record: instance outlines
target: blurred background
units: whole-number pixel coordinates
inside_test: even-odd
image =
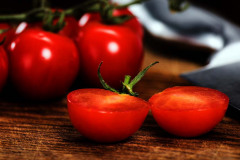
[[[234,0],[190,0],[191,3],[198,5],[202,7],[210,10],[218,14],[235,23],[240,25],[240,18],[238,17],[240,8],[240,1]],[[33,1],[27,0],[20,0],[22,1],[16,0],[9,0],[5,1],[1,1],[0,9],[0,13],[10,13],[17,12],[17,13],[25,11],[31,8],[35,2],[40,1],[38,0],[31,0]],[[54,0],[49,0],[49,3],[50,1],[52,7],[54,7],[67,8],[79,3],[83,2],[85,0],[70,0],[66,1]]]

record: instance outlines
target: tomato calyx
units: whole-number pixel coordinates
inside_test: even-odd
[[[66,24],[64,20],[65,16],[65,12],[61,12],[57,10],[58,11],[51,12],[47,12],[49,13],[45,15],[43,21],[43,28],[45,31],[49,31],[55,33],[59,32],[65,25]],[[59,18],[56,24],[54,24],[53,20],[57,18]]]
[[[127,75],[125,75],[125,78],[123,82],[122,81],[123,86],[122,91],[119,91],[113,88],[106,83],[101,75],[100,71],[101,67],[101,66],[103,62],[100,63],[98,69],[98,77],[104,89],[109,90],[116,93],[121,94],[129,94],[129,95],[137,97],[138,95],[139,94],[133,91],[133,87],[139,82],[148,70],[149,69],[154,65],[160,62],[157,61],[153,63],[148,66],[141,71],[131,80],[131,76]]]
[[[121,24],[129,20],[135,16],[129,15],[125,15],[115,16],[113,15],[113,11],[117,9],[121,9],[126,8],[134,4],[137,4],[142,2],[145,0],[135,0],[129,3],[122,5],[118,5],[110,3],[109,2],[108,0],[101,0],[100,3],[100,7],[98,11],[100,13],[102,21],[105,24]]]

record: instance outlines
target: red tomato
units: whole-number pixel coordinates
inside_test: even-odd
[[[98,21],[89,21],[86,25],[82,27],[78,34],[77,43],[79,50],[81,61],[81,75],[84,80],[92,86],[99,87],[101,86],[98,79],[97,74],[97,68],[101,61],[105,62],[104,63],[101,70],[101,73],[105,81],[111,86],[116,88],[120,88],[121,83],[124,79],[125,75],[135,76],[139,71],[142,63],[143,57],[143,47],[141,38],[129,28],[122,25],[105,25]]]
[[[57,33],[63,36],[69,37],[70,38],[74,40],[76,38],[78,31],[79,28],[77,20],[74,17],[68,16],[64,18],[65,22],[65,26]],[[42,22],[31,23],[23,22],[19,24],[16,29],[15,35],[18,35],[24,31],[31,28],[38,29],[42,29],[43,25],[42,27]],[[55,23],[57,22],[57,18],[56,21],[55,19],[53,23]]]
[[[66,23],[63,29],[58,32],[58,34],[69,37],[69,38],[74,39],[76,38],[78,32],[78,28],[79,29],[77,20],[74,17],[68,16],[66,17],[65,18],[65,23]]]
[[[142,38],[143,38],[144,33],[143,28],[141,24],[138,20],[138,19],[133,17],[129,20],[123,23],[122,25],[123,25],[130,28],[131,29],[136,33]],[[101,21],[101,18],[99,13],[86,13],[80,18],[79,23],[80,28],[82,27],[90,21]],[[124,9],[118,9],[113,11],[113,15],[115,16],[119,16],[128,15],[134,16],[133,13],[126,8],[122,8]]]
[[[0,48],[0,92],[5,84],[8,74],[8,58],[4,49],[1,45]]]
[[[107,90],[101,89],[81,89],[70,92],[67,97],[68,103],[68,110],[71,121],[73,125],[81,134],[89,139],[99,142],[115,142],[123,140],[127,138],[137,131],[141,126],[147,115],[149,110],[149,103],[139,98],[135,97],[125,94],[118,94]]]
[[[11,71],[10,75],[12,80],[14,84],[23,95],[30,98],[43,100],[60,96],[64,94],[68,89],[71,85],[75,78],[79,70],[79,57],[77,49],[73,41],[69,38],[52,33],[37,29],[30,29],[17,36],[10,45],[10,67]]]
[[[149,101],[151,105],[152,114],[159,125],[161,127],[168,132],[175,135],[185,137],[192,137],[201,135],[208,132],[218,124],[222,119],[228,107],[229,99],[226,95],[216,90],[207,88],[191,86],[186,86],[184,87],[177,87],[169,88],[160,93],[156,94],[151,97]]]
[[[0,35],[0,40],[1,42],[4,38],[5,36],[5,40],[3,44],[4,48],[8,48],[7,47],[14,37],[15,29],[10,25],[6,23],[0,23],[0,29],[7,30],[1,34]]]

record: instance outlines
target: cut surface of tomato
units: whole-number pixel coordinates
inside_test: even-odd
[[[161,127],[168,132],[175,135],[185,137],[192,137],[201,135],[208,132],[218,124],[223,118],[228,106],[229,98],[223,93],[213,89],[201,87],[191,86],[184,86],[180,87],[175,87],[169,88],[159,93],[152,96],[149,100],[151,107],[152,114],[159,125]]]
[[[119,94],[109,91],[102,89],[80,89],[69,93],[67,97],[68,101],[68,110],[71,121],[73,125],[81,134],[89,139],[99,142],[115,142],[123,140],[127,138],[137,131],[141,126],[146,117],[149,110],[149,103],[139,98],[138,98],[124,94]]]

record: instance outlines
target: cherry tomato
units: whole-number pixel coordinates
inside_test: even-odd
[[[208,132],[218,124],[223,118],[228,106],[229,98],[224,94],[216,90],[207,88],[191,86],[187,86],[183,87],[175,87],[169,88],[160,93],[156,94],[151,97],[149,101],[151,105],[151,109],[153,116],[161,128],[174,135],[185,137],[192,137],[201,135]]]
[[[135,76],[140,69],[142,63],[143,57],[143,47],[141,38],[129,28],[123,25],[107,25],[103,24],[99,21],[89,21],[86,25],[81,28],[78,34],[77,41],[77,47],[78,45],[81,61],[81,74],[82,78],[92,87],[101,87],[97,75],[97,69],[100,62],[102,61],[105,63],[102,67],[102,75],[105,81],[111,86],[115,88],[120,88],[120,87],[125,75]]]
[[[65,26],[57,33],[63,36],[65,36],[70,38],[74,40],[75,40],[76,37],[78,32],[79,27],[78,24],[77,20],[74,17],[68,16],[64,18],[65,24]],[[23,32],[24,31],[31,28],[38,29],[42,29],[42,22],[29,23],[25,22],[21,22],[17,27],[15,33],[16,36]],[[52,23],[56,24],[57,20],[58,21],[57,19]]]
[[[141,24],[136,17],[134,17],[129,20],[123,23],[122,25],[123,25],[130,28],[131,29],[136,33],[142,38],[143,38],[144,33],[143,28]],[[99,13],[86,13],[80,18],[79,23],[80,28],[82,27],[90,21],[101,21],[101,18]],[[118,16],[129,15],[134,16],[132,12],[128,9],[126,8],[122,8],[124,9],[115,9],[113,12],[113,16]]]
[[[68,110],[71,121],[74,127],[84,136],[91,140],[99,142],[115,142],[123,140],[127,138],[137,131],[141,126],[147,115],[149,110],[149,103],[139,98],[135,97],[125,94],[118,94],[107,90],[101,89],[81,89],[70,92],[67,97],[68,103]]]
[[[19,92],[26,97],[43,100],[60,96],[64,94],[68,89],[71,85],[75,78],[79,70],[79,57],[77,49],[73,41],[66,37],[56,34],[38,29],[29,29],[17,36],[10,45],[10,70],[10,75],[14,85],[18,88]]]
[[[0,91],[1,91],[6,82],[6,81],[8,74],[8,58],[4,49],[3,46],[0,46]]]
[[[0,41],[1,41],[5,38],[3,45],[6,50],[7,47],[10,43],[14,37],[15,33],[14,35],[15,31],[15,28],[10,25],[6,23],[0,23],[0,30],[7,30],[5,31],[1,34],[0,35]]]
[[[65,25],[63,29],[58,32],[58,34],[69,37],[70,38],[74,40],[76,37],[78,32],[78,28],[79,29],[77,20],[74,17],[68,16],[66,17],[65,18]]]

